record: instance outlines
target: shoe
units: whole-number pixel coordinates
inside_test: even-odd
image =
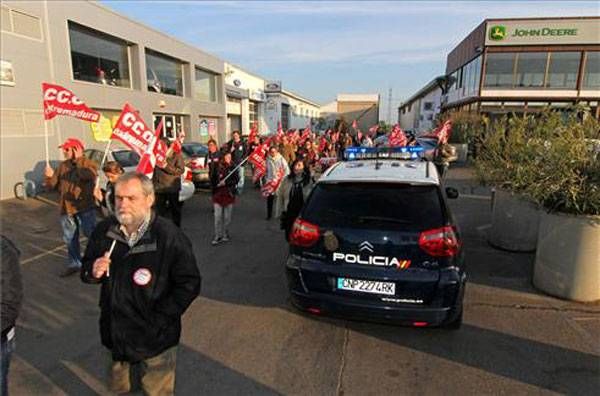
[[[221,239],[223,243],[224,242],[229,242],[231,239],[229,234],[227,233],[225,233],[224,237]]]
[[[76,267],[68,267],[59,274],[59,277],[64,278],[72,275],[80,271],[80,268]]]
[[[215,246],[221,243],[222,241],[223,243],[223,239],[221,238],[215,237],[211,242],[212,245]]]

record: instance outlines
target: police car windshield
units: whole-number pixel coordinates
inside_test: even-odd
[[[303,213],[303,218],[322,227],[344,227],[397,229],[399,226],[406,230],[420,230],[438,227],[444,225],[444,215],[442,209],[441,199],[437,187],[432,185],[420,186],[402,184],[384,183],[321,183],[316,186]]]

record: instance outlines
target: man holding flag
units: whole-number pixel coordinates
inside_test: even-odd
[[[90,236],[95,227],[96,221],[94,192],[97,175],[97,170],[95,164],[83,155],[84,147],[80,140],[73,138],[68,138],[60,147],[66,160],[63,160],[55,171],[48,165],[45,171],[45,184],[52,189],[57,189],[60,195],[59,205],[61,209],[60,221],[63,234],[63,239],[67,246],[68,254],[68,264],[66,269],[59,274],[62,278],[78,272],[81,266],[81,256],[79,240],[80,230],[86,237]]]

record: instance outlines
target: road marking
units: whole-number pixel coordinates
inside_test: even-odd
[[[61,360],[61,363],[82,381],[86,385],[98,394],[107,394],[107,387],[101,382],[93,375],[83,368],[77,364],[73,362],[66,360]]]
[[[29,258],[22,261],[21,262],[22,265],[36,260],[45,256],[55,254],[55,252],[66,248],[64,247],[66,246],[62,245],[60,246],[50,250],[45,250],[44,252]],[[42,250],[44,249],[39,249]]]
[[[26,244],[28,245],[34,249],[42,252],[46,254],[55,256],[63,258],[65,258],[68,256],[65,254],[59,254],[53,251],[59,248],[65,250],[66,250],[64,246],[61,246],[50,251],[48,251],[45,249],[39,247],[31,243]]]
[[[483,231],[487,229],[491,228],[491,224],[484,224],[486,225],[482,225],[475,228],[479,231]]]
[[[477,199],[482,200],[491,200],[491,196],[478,195],[466,194],[459,194],[459,198]]]

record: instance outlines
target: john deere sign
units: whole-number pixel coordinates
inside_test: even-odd
[[[513,45],[566,44],[600,44],[600,18],[594,19],[577,19],[502,21],[502,23],[495,21],[488,24],[486,39],[486,45]]]

